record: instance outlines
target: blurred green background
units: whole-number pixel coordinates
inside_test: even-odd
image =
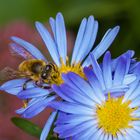
[[[32,26],[36,20],[38,20],[42,22],[46,22],[50,16],[55,16],[58,11],[62,12],[65,18],[65,21],[67,25],[67,28],[69,28],[76,32],[81,20],[84,16],[94,15],[96,19],[98,19],[100,27],[99,29],[98,38],[96,42],[99,40],[107,29],[116,25],[120,25],[121,26],[121,30],[118,36],[118,37],[113,45],[114,47],[111,48],[113,55],[117,55],[127,50],[128,49],[133,49],[135,50],[137,54],[135,55],[139,56],[140,52],[139,51],[139,47],[140,41],[139,43],[140,31],[140,10],[139,5],[140,7],[140,1],[138,0],[65,0],[12,0],[0,0],[0,25],[2,26],[10,22],[11,21],[19,19],[25,20],[31,22]]]
[[[68,37],[70,46],[72,46],[76,35],[80,23],[83,17],[87,17],[92,14],[98,20],[99,24],[99,29],[97,39],[95,44],[98,44],[104,34],[108,28],[111,28],[117,25],[120,25],[121,29],[115,41],[110,49],[112,53],[113,57],[115,57],[128,50],[129,49],[136,51],[136,57],[140,58],[140,40],[139,42],[140,34],[140,0],[0,0],[0,63],[0,69],[2,69],[8,65],[8,66],[16,68],[21,61],[21,59],[13,58],[8,50],[8,45],[10,42],[9,38],[13,35],[16,35],[38,46],[43,46],[40,38],[37,34],[37,31],[35,31],[34,24],[35,21],[40,21],[46,24],[50,16],[55,17],[57,12],[61,12],[64,16],[68,33]],[[10,95],[6,94],[1,94],[0,99],[0,140],[37,140],[37,139],[28,135],[17,128],[10,122],[10,118],[17,115],[13,112],[21,106],[21,101]],[[39,125],[40,125],[42,128],[47,118],[48,112],[47,112],[32,119],[32,121]]]

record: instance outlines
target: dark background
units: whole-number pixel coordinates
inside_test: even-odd
[[[103,35],[108,28],[111,28],[117,25],[120,25],[121,29],[115,41],[110,49],[114,58],[129,49],[132,49],[136,51],[136,55],[135,57],[139,58],[140,54],[139,48],[140,44],[139,38],[140,38],[140,0],[66,0],[5,0],[0,0],[0,70],[7,66],[9,66],[16,69],[18,65],[23,59],[16,57],[12,56],[8,48],[8,44],[10,43],[10,36],[16,35],[34,44],[42,50],[44,50],[44,46],[34,27],[34,21],[40,21],[47,25],[48,18],[51,16],[55,17],[57,12],[62,12],[64,16],[67,28],[67,37],[69,40],[69,47],[73,46],[74,39],[77,33],[78,28],[82,18],[87,16],[92,15],[99,21],[99,29],[96,44],[100,41]],[[0,96],[0,140],[36,140],[36,138],[28,135],[17,128],[10,122],[10,117],[17,116],[14,111],[15,110],[22,106],[21,101],[20,101],[15,97],[11,95],[5,93],[1,93]],[[48,111],[44,111],[44,112],[32,119],[32,121],[42,127],[48,115]]]

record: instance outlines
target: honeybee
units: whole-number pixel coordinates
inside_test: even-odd
[[[58,68],[55,64],[51,63],[48,63],[43,60],[35,59],[27,52],[25,51],[27,50],[23,50],[24,49],[19,47],[21,46],[14,46],[14,52],[20,51],[21,54],[20,55],[25,57],[23,58],[27,58],[28,57],[28,59],[21,62],[18,68],[18,70],[14,70],[8,67],[7,66],[4,70],[0,71],[0,75],[1,79],[10,80],[10,79],[21,78],[25,78],[29,79],[23,84],[23,90],[27,89],[26,88],[27,83],[30,81],[34,81],[37,86],[44,88],[50,88],[50,86],[43,86],[42,87],[43,83],[50,85],[53,83],[55,83],[55,79],[60,76],[60,74]],[[22,50],[20,50],[21,48]],[[30,58],[29,56],[30,55]]]
[[[27,77],[31,80],[35,81],[37,85],[39,81],[40,82],[45,83],[47,84],[50,84],[55,83],[55,78],[59,77],[60,73],[59,74],[58,68],[55,64],[51,63],[47,63],[46,65],[46,62],[42,60],[32,59],[30,60],[26,60],[22,62],[19,66],[19,72],[23,73],[23,75]]]

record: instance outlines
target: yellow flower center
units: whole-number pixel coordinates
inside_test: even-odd
[[[135,121],[139,119],[137,118],[135,118],[131,115],[133,111],[137,110],[139,108],[130,108],[129,105],[131,102],[132,101],[123,102],[122,103],[123,97],[117,98],[111,98],[109,93],[108,98],[102,105],[98,105],[97,108],[96,112],[97,116],[98,123],[98,127],[101,128],[106,132],[104,133],[112,134],[110,135],[116,136],[117,133],[121,131],[120,130],[128,128],[132,128],[132,126],[130,124],[131,121]]]
[[[62,66],[58,67],[57,73],[56,71],[54,71],[54,75],[52,72],[51,80],[51,84],[55,84],[59,85],[63,83],[63,80],[61,76],[62,76],[62,72],[63,73],[73,72],[77,74],[83,78],[84,78],[83,68],[81,67],[81,63],[80,62],[76,64],[72,65],[69,64],[68,58],[67,57],[66,63],[65,65],[62,59],[61,60],[61,65]]]

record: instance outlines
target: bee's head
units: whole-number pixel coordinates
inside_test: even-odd
[[[48,84],[52,84],[56,83],[56,82],[60,76],[60,74],[58,68],[55,64],[51,63],[50,63],[48,64],[44,67],[44,68],[42,72],[41,77],[44,82]]]
[[[43,79],[47,79],[49,76],[49,74],[50,76],[53,69],[53,66],[49,64],[47,64],[44,68],[42,72],[41,77]]]

